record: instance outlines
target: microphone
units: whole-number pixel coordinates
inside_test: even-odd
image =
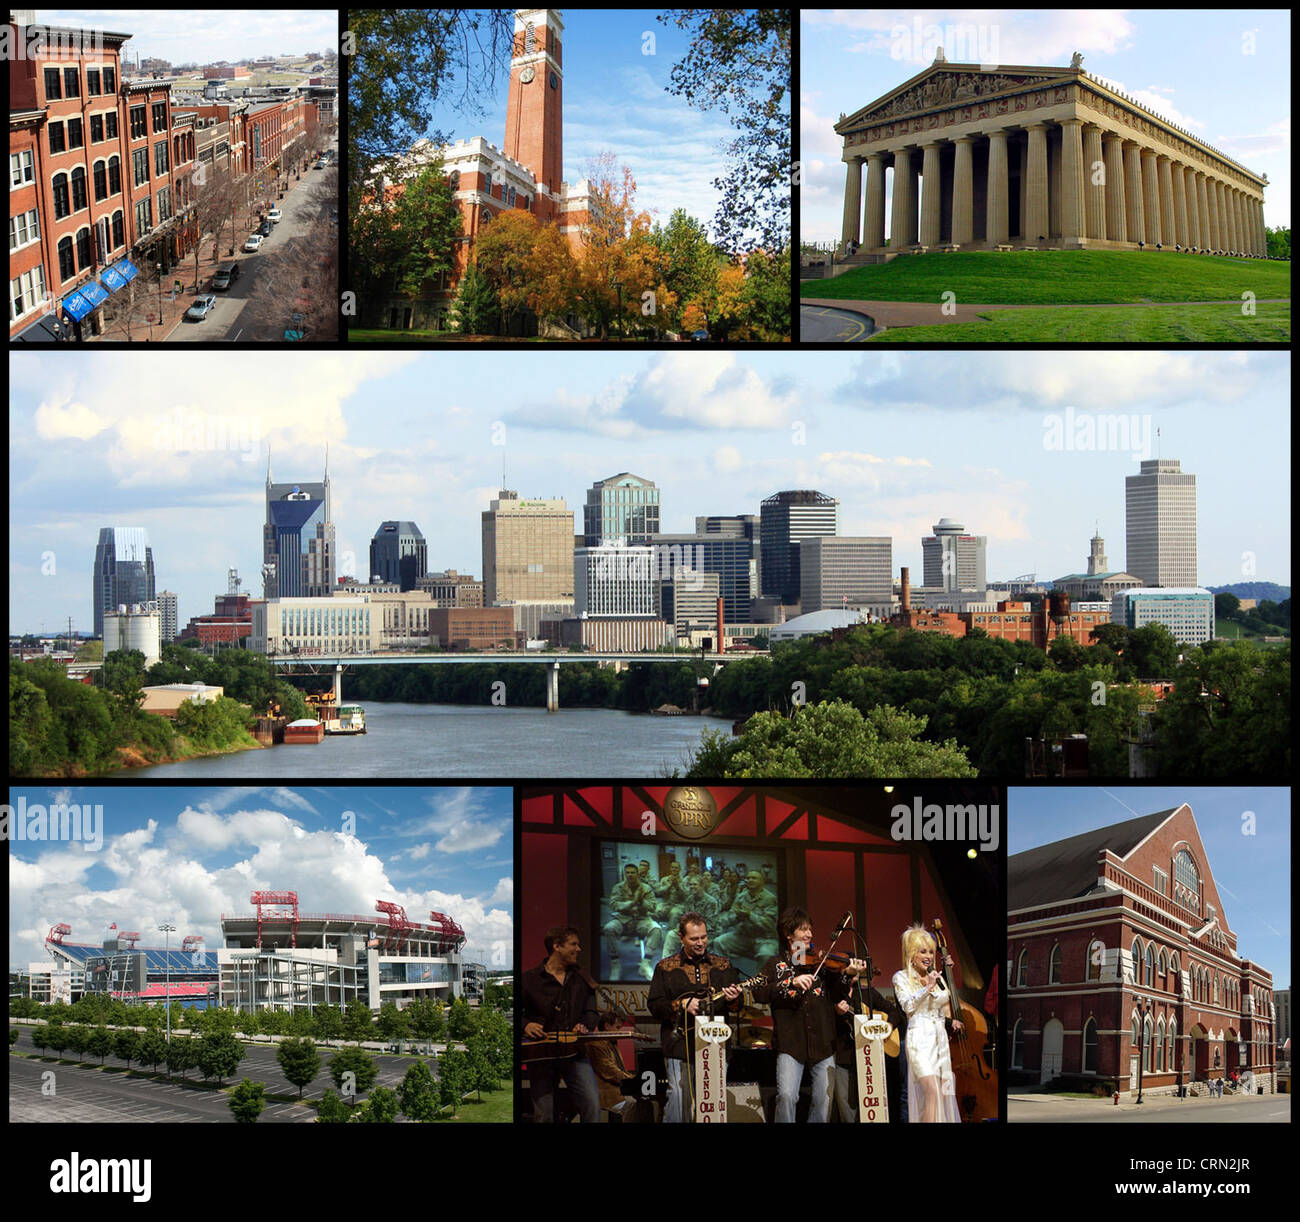
[[[844,913],[838,926],[832,938],[832,942],[836,941],[842,935],[852,922],[853,916],[852,911],[849,910]]]

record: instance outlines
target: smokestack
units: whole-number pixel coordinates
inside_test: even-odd
[[[717,600],[717,624],[718,628],[717,651],[720,654],[725,652],[724,617],[724,599],[720,596]]]
[[[909,570],[906,566],[901,569],[901,611],[905,614],[910,611],[910,591]]]

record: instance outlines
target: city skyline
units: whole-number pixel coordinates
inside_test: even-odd
[[[103,526],[141,526],[149,531],[159,586],[179,593],[179,623],[210,611],[232,565],[258,597],[267,445],[276,481],[318,479],[328,444],[340,575],[367,576],[369,542],[382,520],[413,520],[428,539],[428,568],[482,575],[481,515],[504,485],[532,498],[561,496],[575,510],[595,481],[629,470],[661,488],[663,533],[692,533],[697,515],[753,513],[776,490],[815,488],[841,500],[840,535],[891,537],[894,567],[922,573],[921,541],[944,516],[987,538],[990,582],[1034,571],[1042,582],[1084,570],[1094,528],[1103,536],[1112,568],[1124,569],[1125,478],[1158,449],[1197,475],[1201,585],[1264,579],[1289,584],[1289,367],[1286,353],[998,353],[854,354],[595,353],[579,368],[563,354],[500,355],[501,385],[530,385],[524,402],[487,392],[477,360],[457,354],[298,354],[272,364],[252,353],[233,366],[205,353],[163,362],[150,386],[136,385],[127,355],[105,352],[96,363],[74,353],[53,373],[25,353],[11,357],[10,622],[16,631],[88,630],[94,542]],[[1225,411],[1246,404],[1256,428],[1224,428]],[[1105,436],[1108,421],[1126,434]]]

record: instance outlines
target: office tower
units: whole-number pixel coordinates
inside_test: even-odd
[[[574,592],[574,512],[567,509],[564,498],[521,500],[517,492],[503,489],[482,516],[483,595],[486,606],[523,601],[555,601],[572,599]]]
[[[724,600],[724,616],[727,624],[749,623],[752,619],[752,604],[758,593],[758,545],[756,539],[737,533],[700,533],[693,534],[658,534],[651,540],[658,554],[658,576],[663,579],[669,578],[674,571],[683,568],[718,576],[720,594]]]
[[[606,543],[623,542],[630,546],[645,546],[660,529],[660,491],[652,481],[625,472],[594,483],[588,491],[584,511],[584,547],[593,548]]]
[[[1180,459],[1142,460],[1139,474],[1126,477],[1126,570],[1139,578],[1148,587],[1196,588],[1198,578],[1197,557],[1196,475],[1181,472]]]
[[[928,589],[941,589],[947,591],[975,590],[982,591],[986,589],[985,562],[987,537],[968,535],[964,526],[945,516],[933,527],[934,535],[922,539],[924,586]]]
[[[263,557],[264,596],[268,598],[330,597],[335,584],[336,562],[335,528],[331,517],[329,476],[327,461],[323,481],[318,483],[273,483],[268,458]]]
[[[170,591],[161,591],[157,599],[160,616],[160,640],[163,645],[169,643],[176,639],[178,631],[178,606],[177,595]]]
[[[801,588],[799,544],[805,538],[834,536],[838,534],[838,500],[813,490],[780,491],[764,500],[760,507],[760,536],[761,550],[759,567],[762,594],[779,598],[784,605],[799,602]]]
[[[887,614],[892,602],[892,539],[885,537],[854,537],[835,536],[809,538],[800,543],[801,613],[874,605]]]
[[[574,553],[574,614],[578,617],[602,617],[657,616],[659,609],[659,574],[655,561],[655,550],[650,546],[636,547],[607,544],[603,546],[576,549]]]
[[[378,528],[370,544],[370,566],[369,575],[370,580],[399,584],[402,592],[414,590],[419,579],[427,574],[427,544],[418,526],[412,521],[384,521]]]
[[[717,630],[717,600],[719,596],[719,579],[717,573],[705,573],[685,568],[676,568],[670,577],[660,579],[660,618],[672,626],[677,638],[688,638],[692,629],[705,627]]]
[[[93,582],[94,629],[96,637],[103,637],[105,611],[115,611],[119,606],[151,603],[156,600],[156,592],[154,561],[146,530],[141,527],[113,528],[100,529],[96,552]]]

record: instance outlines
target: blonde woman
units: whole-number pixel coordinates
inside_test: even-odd
[[[943,1019],[952,1015],[950,997],[936,968],[936,942],[921,925],[913,925],[902,934],[902,951],[905,968],[894,975],[893,985],[897,1002],[908,1018],[906,1041],[908,1117],[910,1121],[959,1123],[948,1038]],[[961,1021],[953,1021],[953,1030],[962,1031]]]

